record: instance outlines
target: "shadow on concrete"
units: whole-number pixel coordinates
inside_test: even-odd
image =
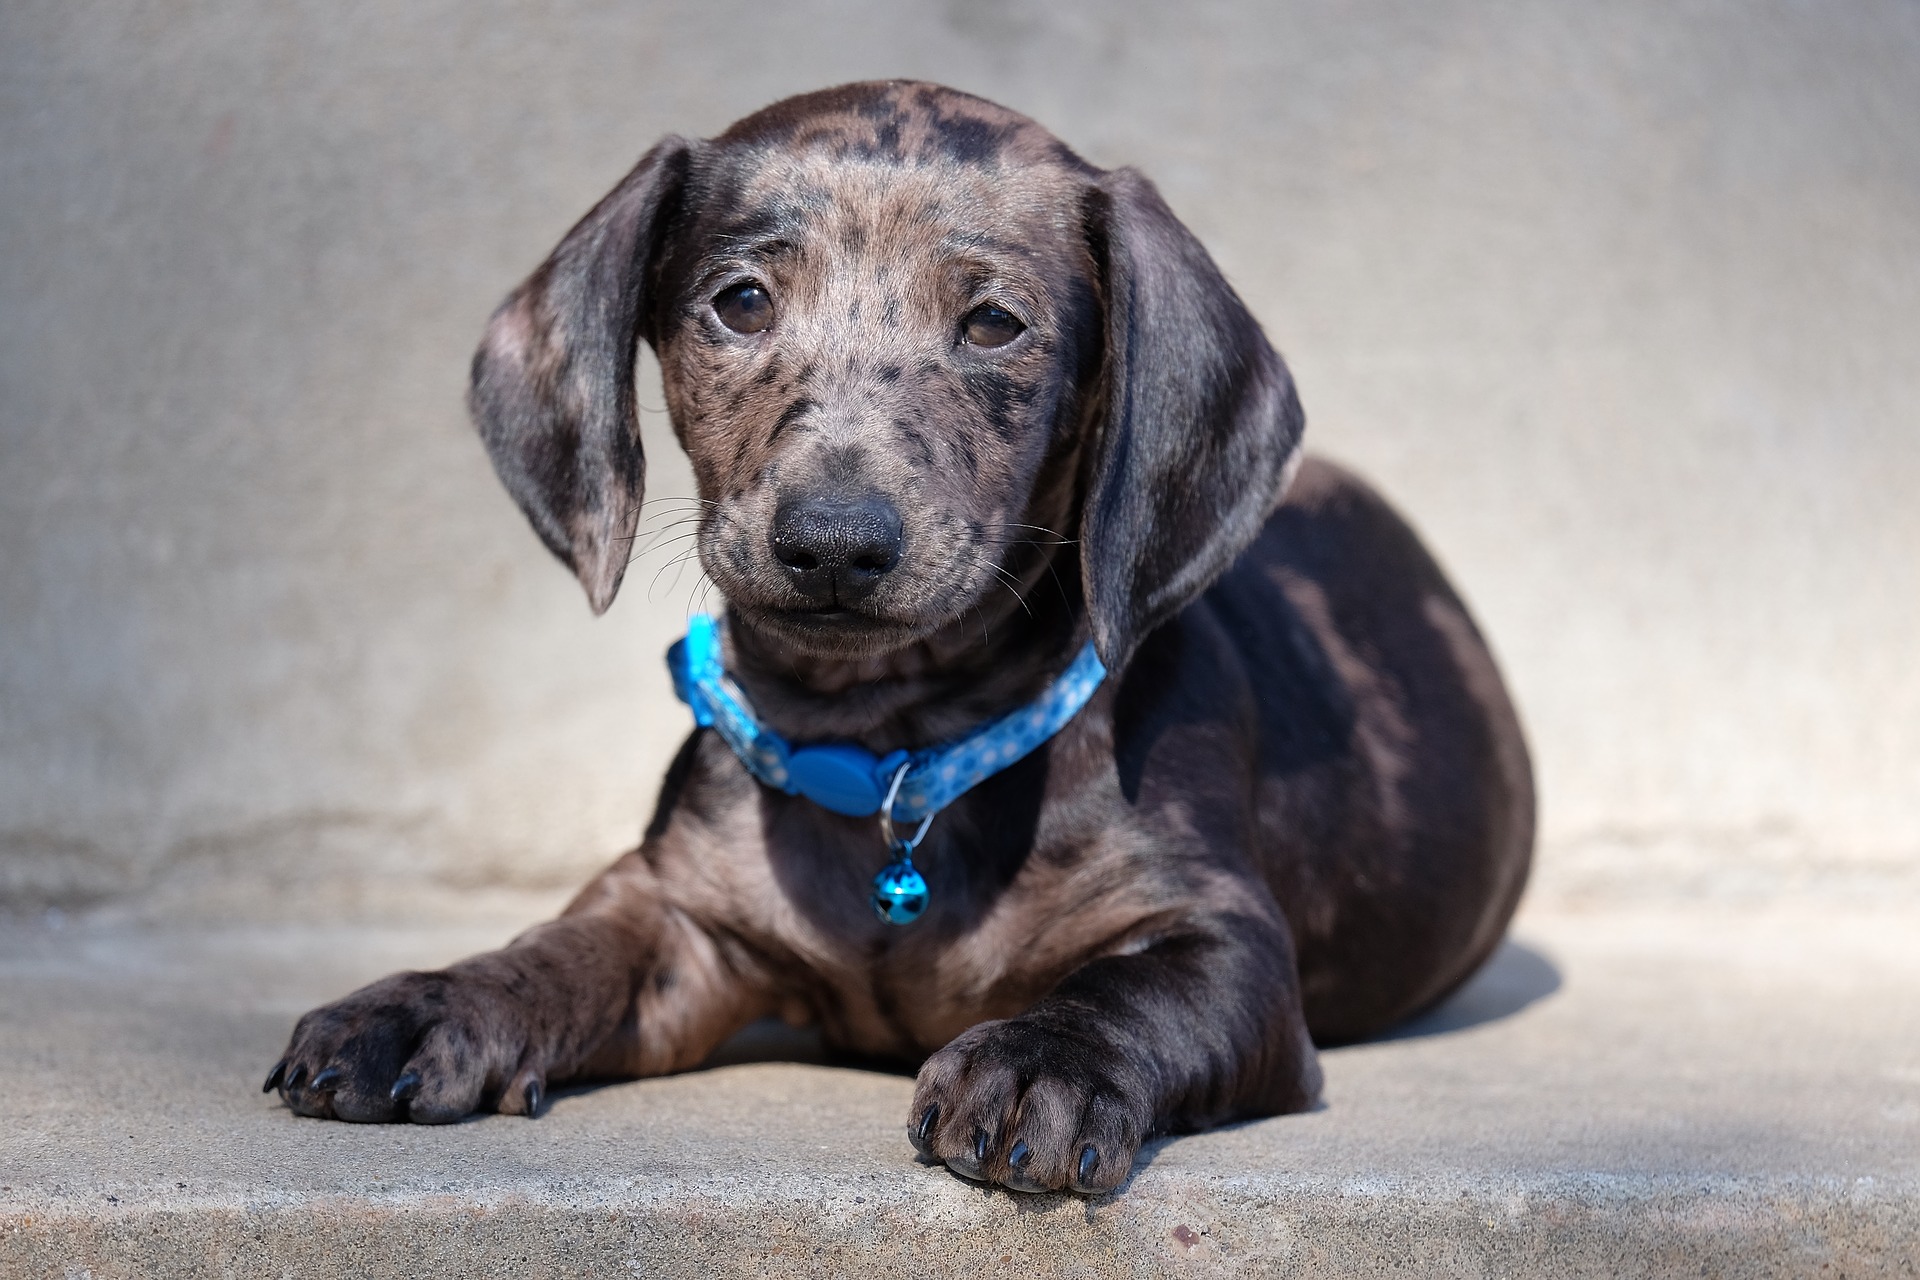
[[[1504,1019],[1557,992],[1562,984],[1560,971],[1547,956],[1527,944],[1507,938],[1488,961],[1466,983],[1438,1005],[1360,1043],[1377,1043],[1445,1034]]]
[[[1528,944],[1507,939],[1473,977],[1439,1005],[1361,1043],[1377,1043],[1451,1033],[1509,1017],[1556,992],[1562,984],[1560,971],[1548,957]],[[918,1064],[889,1059],[877,1059],[839,1052],[825,1045],[816,1027],[793,1028],[772,1017],[752,1023],[725,1042],[701,1065],[707,1068],[763,1062],[790,1062],[913,1075]]]
[[[786,1062],[851,1068],[912,1075],[918,1066],[891,1060],[869,1058],[836,1050],[826,1045],[817,1027],[792,1027],[770,1016],[748,1025],[718,1047],[702,1065],[702,1069],[762,1062]]]
[[[794,1028],[771,1016],[747,1025],[714,1050],[694,1071],[759,1063],[790,1063],[858,1069],[913,1077],[919,1064],[868,1058],[838,1052],[825,1045],[816,1027]],[[631,1077],[573,1080],[552,1090],[550,1096],[554,1104],[571,1097],[587,1094],[608,1087],[631,1083]]]
[[[1446,1034],[1508,1018],[1558,991],[1563,983],[1559,969],[1546,955],[1528,944],[1507,939],[1462,987],[1436,1007],[1362,1043],[1377,1043]],[[746,1029],[720,1050],[710,1064],[721,1064],[720,1054],[757,1050],[770,1053],[768,1058],[728,1057],[725,1062],[773,1060],[805,1061],[911,1074],[911,1067],[849,1059],[825,1050],[810,1031],[793,1029],[771,1020]],[[1125,1195],[1135,1179],[1183,1135],[1170,1135],[1143,1142],[1125,1181],[1113,1192],[1092,1199],[1095,1204]],[[1059,1203],[1077,1198],[1070,1193],[1031,1195],[968,1182],[986,1194],[999,1194],[1023,1209],[1048,1212]],[[1267,1122],[1267,1117],[1220,1126],[1223,1132]],[[1319,1099],[1308,1111],[1326,1111],[1327,1103]],[[813,1056],[800,1057],[810,1043]]]

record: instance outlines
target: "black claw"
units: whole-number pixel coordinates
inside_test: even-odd
[[[390,1099],[397,1103],[410,1101],[420,1092],[423,1082],[419,1072],[410,1070],[401,1075],[394,1083],[390,1090]]]
[[[526,1085],[524,1095],[526,1106],[526,1114],[528,1118],[537,1118],[542,1099],[542,1090],[540,1080],[531,1078]]]
[[[262,1087],[261,1093],[271,1093],[280,1083],[288,1065],[286,1060],[282,1059],[274,1066]]]
[[[337,1066],[329,1066],[316,1074],[308,1087],[312,1090],[317,1091],[328,1089],[340,1079],[343,1073]]]
[[[1099,1166],[1099,1154],[1093,1146],[1089,1145],[1083,1149],[1079,1159],[1077,1179],[1083,1186],[1087,1184]]]
[[[1030,1159],[1031,1153],[1030,1149],[1024,1140],[1017,1140],[1009,1152],[1008,1162],[1011,1169],[1017,1170],[1022,1169]]]
[[[306,1074],[306,1068],[304,1064],[299,1064],[294,1066],[283,1081],[284,1088],[290,1092],[297,1090]]]
[[[921,1118],[916,1134],[921,1141],[929,1140],[939,1117],[939,1107],[937,1103],[928,1107]]]
[[[986,1161],[989,1147],[989,1135],[983,1128],[975,1130],[974,1139],[974,1153],[976,1161],[983,1165]]]

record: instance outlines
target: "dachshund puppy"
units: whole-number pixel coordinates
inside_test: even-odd
[[[1114,1191],[1146,1137],[1310,1107],[1322,1086],[1315,1045],[1367,1036],[1441,999],[1489,956],[1516,906],[1532,855],[1533,793],[1526,745],[1494,662],[1463,605],[1408,527],[1357,478],[1300,454],[1303,417],[1288,370],[1202,247],[1137,171],[1094,168],[1030,119],[928,83],[855,84],[777,102],[708,141],[662,140],[495,312],[474,363],[471,410],[503,483],[600,612],[619,589],[645,476],[633,391],[638,341],[658,352],[672,424],[700,486],[699,559],[727,601],[713,662],[750,724],[696,728],[673,762],[644,840],[580,893],[560,918],[445,971],[396,974],[303,1017],[268,1083],[300,1115],[442,1123],[481,1109],[534,1116],[551,1082],[686,1071],[748,1021],[776,1012],[849,1052],[921,1063],[906,1134],[923,1159],[1014,1190]],[[912,846],[871,815],[780,786],[740,734],[889,764],[894,792],[948,745],[1040,723],[1069,671],[1099,670],[1052,736],[1011,747],[932,816],[911,859],[925,913],[903,926],[868,906],[874,874]]]

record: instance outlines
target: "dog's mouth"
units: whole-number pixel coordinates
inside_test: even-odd
[[[885,625],[883,620],[849,606],[836,604],[769,610],[771,614],[787,624],[804,627],[846,628]]]
[[[877,656],[904,646],[919,638],[924,628],[841,603],[792,607],[757,605],[742,601],[732,601],[734,608],[747,623],[811,656],[841,658]]]

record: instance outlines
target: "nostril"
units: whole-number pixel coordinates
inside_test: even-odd
[[[851,562],[851,567],[862,572],[878,574],[886,572],[892,568],[897,559],[897,555],[892,547],[882,550],[870,551],[855,556]]]
[[[819,560],[815,555],[803,548],[789,546],[776,545],[775,552],[777,558],[786,566],[800,572],[811,572],[819,567]]]

